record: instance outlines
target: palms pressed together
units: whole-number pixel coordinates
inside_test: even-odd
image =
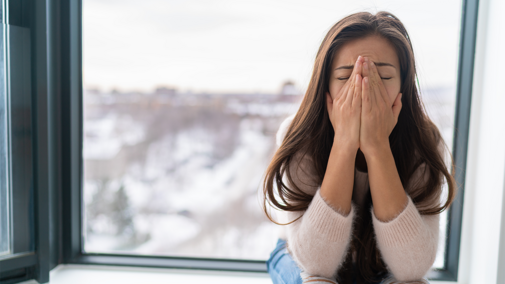
[[[398,94],[392,103],[383,84],[375,64],[367,57],[363,57],[359,56],[354,66],[353,71],[348,80],[338,95],[333,98],[327,92],[327,105],[329,116],[335,132],[335,139],[337,139],[339,144],[354,150],[360,149],[367,156],[371,155],[389,146],[389,136],[396,124],[402,106],[401,99],[402,93]]]

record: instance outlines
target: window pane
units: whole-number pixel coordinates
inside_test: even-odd
[[[310,78],[315,54],[327,30],[338,20],[351,13],[363,10],[374,12],[384,10],[394,13],[406,25],[415,49],[421,94],[429,113],[442,132],[448,145],[452,145],[452,137],[461,3],[456,1],[284,1],[181,1],[143,0],[113,1],[83,0],[84,144],[85,251],[245,259],[267,259],[276,242],[278,228],[267,219],[261,209],[258,193],[262,177],[275,149],[275,132],[284,118],[296,111]],[[442,216],[439,253],[434,267],[443,267],[446,213]]]
[[[6,123],[8,131],[8,152],[9,161],[8,165],[9,173],[8,177],[10,194],[10,219],[11,253],[22,253],[34,250],[35,227],[34,222],[34,190],[32,128],[31,80],[30,31],[27,27],[16,26],[20,13],[14,17],[10,17],[11,24],[6,24],[4,29],[6,52],[4,52],[7,64],[5,69],[6,93],[8,110]]]
[[[34,190],[32,128],[31,80],[30,32],[28,28],[8,24],[8,42],[9,46],[8,55],[9,66],[8,71],[9,84],[8,85],[10,101],[10,115],[11,141],[10,145],[11,165],[11,178],[12,222],[11,226],[13,239],[12,243],[13,253],[33,251],[35,234],[34,219]]]
[[[5,72],[6,68],[5,51],[5,28],[6,26],[3,21],[3,5],[0,5],[1,28],[0,29],[0,256],[5,255],[10,253],[10,233],[11,233],[9,224],[10,206],[10,201],[9,170],[9,127],[8,117],[9,106],[7,93]]]

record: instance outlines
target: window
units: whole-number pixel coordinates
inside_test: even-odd
[[[2,0],[2,41],[0,90],[0,283],[13,283],[28,279],[47,283],[50,269],[61,263],[106,264],[153,267],[266,272],[265,260],[276,241],[276,227],[265,218],[258,201],[257,188],[274,149],[274,134],[283,118],[295,112],[308,81],[316,50],[327,29],[344,15],[370,7],[393,12],[406,24],[412,38],[418,64],[420,89],[428,111],[441,130],[448,145],[452,145],[457,167],[456,178],[463,185],[467,145],[476,30],[477,2],[376,1],[324,3],[233,1],[200,2],[67,0],[57,1],[40,0],[12,1]],[[462,190],[441,226],[441,244],[431,279],[457,280],[462,210]],[[448,43],[442,47],[429,45],[433,37]],[[434,63],[443,64],[450,75],[439,75],[442,68]]]
[[[33,116],[35,109],[32,99],[34,84],[39,93],[38,101],[43,100],[43,87],[31,80],[41,74],[32,68],[40,57],[33,50],[32,44],[40,44],[40,40],[37,36],[40,29],[33,28],[36,22],[29,20],[29,15],[40,15],[31,10],[28,1],[23,4],[19,2],[0,1],[2,20],[0,36],[0,213],[0,283],[34,278],[43,281],[44,268],[37,262],[37,258],[44,256],[44,249],[40,247],[40,241],[43,237],[42,229],[37,233],[37,224],[45,224],[38,222],[45,217],[44,211],[36,212],[37,208],[42,209],[38,202],[47,203],[43,198],[43,191],[38,183],[34,173],[34,147],[38,140],[34,137]],[[40,128],[42,123],[35,123]],[[41,170],[40,175],[45,171]]]
[[[389,1],[360,2],[328,1],[287,3],[282,1],[260,3],[256,1],[173,2],[159,1],[111,1],[83,0],[83,142],[84,254],[121,254],[265,260],[275,244],[277,228],[264,217],[256,195],[262,175],[275,149],[274,134],[283,118],[296,111],[309,79],[315,53],[327,29],[344,15],[370,7],[372,11],[389,10],[403,21],[410,34],[417,60],[418,82],[422,98],[429,114],[441,131],[448,146],[453,146],[458,74],[457,70],[462,2],[420,1],[401,2]],[[441,271],[447,269],[448,214],[444,211],[440,226],[440,244],[434,268]],[[444,45],[437,44],[437,39],[444,40]]]

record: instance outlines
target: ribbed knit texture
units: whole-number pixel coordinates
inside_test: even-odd
[[[409,195],[407,195],[408,202],[406,208],[404,208],[402,212],[390,221],[384,222],[377,219],[372,206],[371,210],[374,228],[376,235],[384,247],[394,247],[408,244],[413,239],[423,233],[424,227],[424,223],[421,216],[412,201]]]
[[[302,223],[305,223],[306,228],[309,228],[314,232],[325,236],[325,240],[332,242],[338,242],[347,239],[350,235],[352,222],[355,210],[353,206],[348,216],[344,216],[336,211],[324,200],[320,194],[320,190],[318,190],[311,203],[308,209],[304,214]]]
[[[317,284],[335,280],[336,275],[350,243],[354,217],[356,208],[353,200],[351,211],[346,217],[333,209],[320,195],[320,188],[314,178],[315,172],[310,166],[312,161],[310,157],[301,157],[295,154],[290,171],[294,183],[304,192],[314,196],[306,212],[278,212],[279,219],[291,221],[301,216],[299,220],[282,228],[279,232],[279,237],[287,240],[287,249],[302,271],[301,276],[305,283]],[[439,224],[439,215],[421,215],[408,194],[408,202],[403,211],[393,219],[386,222],[379,221],[371,209],[376,240],[382,256],[389,270],[392,275],[387,283],[428,283],[424,277],[434,263],[438,246]],[[277,144],[281,144],[293,117],[292,115],[283,122],[277,134]],[[424,166],[412,176],[423,177]],[[354,188],[358,191],[363,191],[367,188]],[[367,175],[355,175],[360,178]]]
[[[303,282],[305,284],[305,283],[316,284],[329,284],[327,283],[334,284],[338,284],[335,280],[329,279],[328,278],[311,275],[302,271],[300,274]]]
[[[304,213],[301,219],[287,226],[288,235],[287,246],[290,253],[295,261],[304,272],[310,275],[319,276],[334,279],[338,268],[343,260],[350,242],[352,229],[352,224],[355,213],[355,208],[353,205],[349,214],[345,216],[336,211],[325,202],[321,196],[318,189],[308,208]],[[288,212],[289,220],[298,217],[301,213]]]
[[[408,194],[408,203],[405,209],[395,218],[388,222],[382,222],[376,218],[372,208],[372,216],[374,229],[378,247],[389,270],[395,277],[399,281],[412,281],[424,277],[434,263],[438,246],[439,228],[439,221],[440,215],[420,215],[419,212]]]

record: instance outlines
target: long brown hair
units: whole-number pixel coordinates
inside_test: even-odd
[[[308,87],[298,111],[288,129],[283,141],[268,167],[263,186],[263,208],[268,218],[273,222],[280,225],[287,225],[295,222],[298,218],[286,224],[279,223],[272,219],[267,209],[267,202],[271,207],[285,211],[306,211],[313,196],[299,189],[290,173],[290,166],[296,153],[300,152],[311,157],[311,166],[316,174],[314,178],[320,186],[324,177],[333,141],[334,133],[327,111],[325,94],[329,89],[329,84],[332,62],[336,53],[344,44],[356,39],[374,35],[387,39],[394,47],[400,62],[401,76],[402,109],[396,125],[389,138],[391,149],[402,184],[421,214],[426,215],[439,214],[449,208],[455,197],[457,189],[455,179],[447,168],[443,157],[438,148],[441,144],[447,151],[447,147],[438,129],[427,115],[419,96],[419,92],[416,86],[416,69],[412,45],[408,34],[404,26],[397,17],[387,12],[379,12],[374,15],[366,11],[347,16],[336,23],[328,32],[322,42],[317,53],[313,71]],[[360,219],[353,231],[353,239],[343,263],[339,270],[337,278],[342,283],[347,283],[352,275],[352,252],[357,254],[356,273],[358,283],[379,281],[387,275],[387,269],[375,242],[370,209],[372,200],[369,192],[364,206],[359,208],[356,216]],[[407,187],[416,169],[424,164],[424,182]],[[447,200],[441,204],[442,185],[444,176],[448,186]],[[287,178],[291,188],[283,181],[283,177]],[[454,164],[451,157],[451,168]]]

